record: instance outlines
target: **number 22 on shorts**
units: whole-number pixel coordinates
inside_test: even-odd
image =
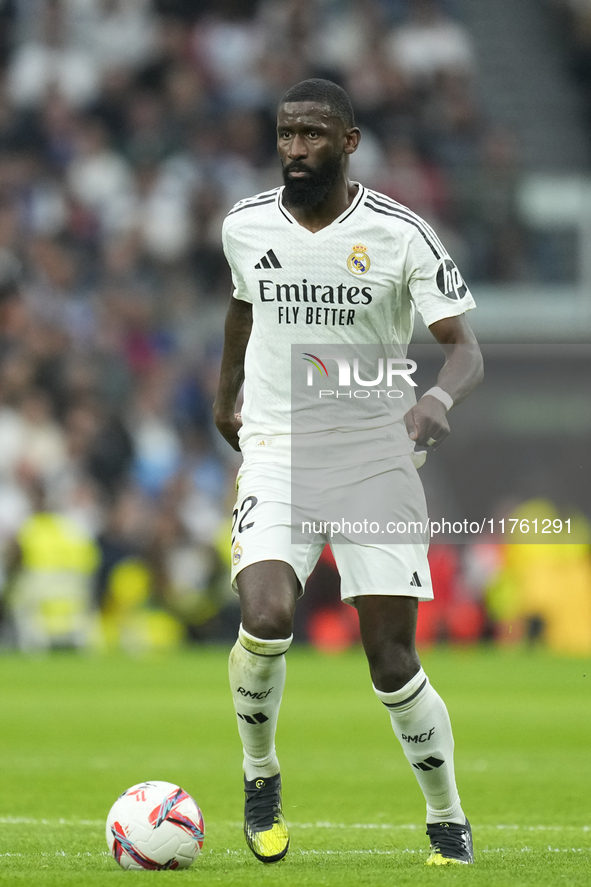
[[[241,504],[234,509],[232,520],[232,537],[231,541],[232,553],[232,560],[234,565],[238,564],[242,556],[242,547],[237,539],[235,528],[238,534],[242,533],[251,528],[254,524],[254,520],[244,523],[258,502],[257,496],[249,495],[243,500]]]

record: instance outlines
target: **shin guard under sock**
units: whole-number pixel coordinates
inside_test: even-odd
[[[270,640],[257,638],[247,632],[240,626],[239,637],[230,654],[229,665],[230,684],[238,723],[238,727],[244,750],[244,769],[247,780],[272,776],[280,771],[275,749],[275,733],[285,679],[286,667],[284,654],[291,644],[292,636],[286,639]]]
[[[374,687],[376,694],[389,711],[393,728],[423,792],[427,805],[427,822],[431,823],[444,821],[464,824],[465,820],[456,786],[453,759],[454,744],[449,716],[444,702],[432,687],[422,668],[402,689],[390,693],[382,692]]]

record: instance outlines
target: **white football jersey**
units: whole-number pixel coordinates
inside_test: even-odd
[[[306,345],[311,358],[329,345],[400,345],[402,355],[412,336],[415,308],[428,326],[438,320],[463,313],[476,305],[457,268],[432,228],[412,211],[388,197],[359,185],[357,196],[341,216],[315,234],[300,225],[283,205],[281,187],[238,202],[225,219],[223,229],[223,247],[232,272],[235,297],[253,305],[253,326],[245,357],[245,383],[240,440],[243,451],[265,440],[291,434],[291,345]],[[402,425],[398,448],[407,452],[414,447]]]

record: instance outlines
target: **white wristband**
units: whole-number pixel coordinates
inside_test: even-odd
[[[431,388],[422,395],[424,396],[429,395],[434,397],[444,404],[448,412],[451,409],[454,403],[454,402],[450,394],[438,386],[436,386]]]

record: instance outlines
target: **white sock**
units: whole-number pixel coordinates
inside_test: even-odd
[[[268,640],[257,638],[245,631],[241,624],[238,639],[230,654],[229,665],[230,684],[238,723],[238,728],[244,750],[244,771],[247,779],[251,780],[260,776],[269,777],[279,773],[279,764],[275,749],[275,733],[285,680],[286,666],[284,654],[290,646],[293,636],[286,639]]]
[[[432,687],[422,667],[417,674],[400,690],[390,693],[382,692],[374,687],[374,691],[389,711],[394,731],[401,744],[425,797],[427,805],[427,823],[444,821],[464,824],[465,820],[455,782],[453,755],[454,743],[449,716],[444,702]]]

